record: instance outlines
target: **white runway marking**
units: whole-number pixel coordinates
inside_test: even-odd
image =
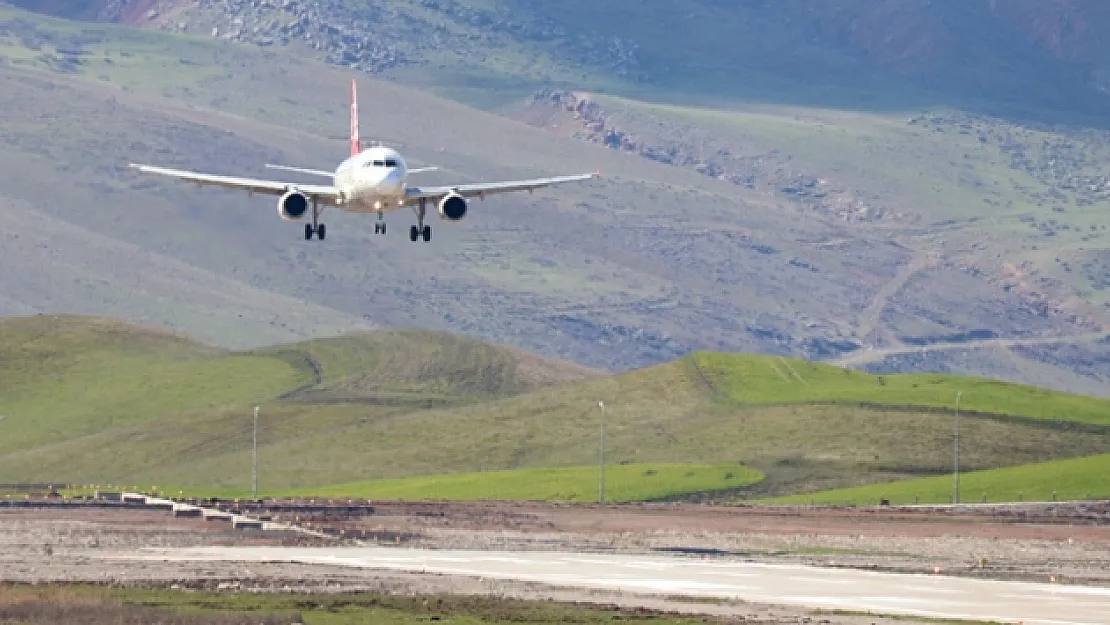
[[[857,570],[725,561],[708,561],[668,556],[574,554],[546,552],[499,552],[452,550],[427,550],[383,547],[342,548],[210,547],[179,549],[152,549],[103,557],[115,559],[141,559],[187,561],[287,562],[460,575],[547,583],[586,588],[617,589],[728,598],[760,603],[942,618],[1021,623],[1025,625],[1110,625],[1110,589],[1020,582],[1007,582],[924,575],[891,574]]]

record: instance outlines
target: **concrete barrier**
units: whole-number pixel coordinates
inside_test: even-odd
[[[220,500],[192,500],[188,503],[124,491],[99,491],[95,492],[94,499],[103,501],[100,506],[131,508],[154,508],[166,510],[176,517],[202,518],[209,521],[229,522],[234,529],[286,532],[323,538],[337,539],[341,537],[340,532],[322,532],[303,527],[296,523],[284,523],[274,522],[279,517],[271,511],[267,514],[259,514],[257,518],[240,514],[240,506],[236,505],[229,510],[222,510],[204,505],[218,505]],[[301,506],[292,506],[290,509],[301,510]],[[367,512],[364,506],[360,512]],[[43,505],[40,501],[35,505]]]
[[[202,517],[203,512],[201,508],[193,506],[179,504],[174,506],[173,511],[173,517]]]
[[[217,510],[207,509],[203,509],[203,517],[205,520],[216,521],[230,521],[234,518],[231,514]]]
[[[233,517],[232,524],[233,528],[238,529],[256,529],[260,530],[263,529],[263,522],[252,518],[240,516]]]

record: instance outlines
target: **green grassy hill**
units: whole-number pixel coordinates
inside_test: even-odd
[[[212,409],[232,402],[272,396],[298,384],[304,375],[281,360],[244,354],[235,355],[156,329],[124,325],[110,320],[44,316],[0,321],[0,401],[6,415],[0,450],[9,453],[100,435],[107,430],[141,425],[161,414]]]
[[[594,502],[599,498],[599,466],[540,468],[398,478],[316,488],[305,488],[279,492],[278,496],[315,496],[319,497],[416,500],[504,500]],[[622,464],[606,468],[604,497],[607,502],[639,501],[681,497],[698,492],[714,492],[740,489],[759,482],[763,476],[759,471],[734,464],[705,465],[685,463],[681,464]]]
[[[618,479],[626,471],[634,480],[622,487],[643,497],[673,496],[683,490],[729,491],[742,498],[792,494],[946,472],[951,462],[952,402],[962,390],[962,465],[970,471],[1110,452],[1110,401],[991,381],[944,376],[875,376],[821,364],[766,356],[701,353],[617,376],[449,335],[414,331],[368,332],[239,352],[213,348],[156,330],[99,319],[41,316],[0,321],[0,360],[3,364],[0,482],[33,481],[116,484],[242,494],[249,490],[252,407],[260,404],[259,469],[262,494],[317,491],[334,495],[435,496],[451,483],[461,493],[531,497],[592,491],[603,400],[607,427],[606,457]],[[569,472],[564,478],[546,471],[555,467]]]
[[[1007,468],[960,473],[960,501],[965,503],[1038,502],[1073,500],[1110,499],[1110,455],[1104,454]],[[806,503],[840,505],[875,505],[884,499],[893,505],[920,504],[944,504],[953,502],[955,480],[953,475],[945,475],[798,495],[766,499],[767,503],[801,504]]]

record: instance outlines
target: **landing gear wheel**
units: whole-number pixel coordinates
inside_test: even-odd
[[[410,240],[415,242],[418,238],[422,238],[425,242],[430,241],[431,235],[431,231],[430,226],[425,225],[424,221],[427,214],[426,198],[420,198],[418,206],[414,206],[413,210],[417,218],[417,225],[411,226],[410,231]]]
[[[305,240],[311,240],[313,235],[316,234],[318,239],[322,241],[326,235],[326,228],[324,224],[319,222],[319,218],[322,211],[318,204],[317,198],[313,197],[312,202],[312,222],[305,224],[304,230]]]

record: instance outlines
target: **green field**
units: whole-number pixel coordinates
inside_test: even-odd
[[[504,498],[589,500],[595,497],[601,413],[597,402],[605,402],[608,498],[627,500],[673,498],[685,493],[713,491],[718,499],[752,499],[804,493],[948,472],[951,462],[952,402],[962,390],[961,463],[967,472],[1110,453],[1110,402],[1015,385],[947,376],[878,376],[780,357],[704,353],[615,376],[447,334],[411,331],[363,332],[242,352],[226,351],[153,329],[97,318],[38,316],[0,320],[0,401],[6,406],[0,455],[0,482],[123,485],[144,490],[244,496],[250,489],[253,406],[259,405],[259,495],[309,494],[375,498]]]
[[[288,491],[278,496],[318,496],[322,497],[411,500],[513,500],[581,502],[598,501],[599,468],[595,466],[444,475],[385,480]],[[668,465],[635,464],[611,466],[605,469],[605,501],[617,502],[654,500],[696,492],[736,489],[756,483],[763,477],[760,472],[738,465],[707,465],[685,464]]]
[[[291,489],[264,489],[260,494],[274,499],[314,497],[334,499],[358,499],[407,501],[422,500],[460,501],[491,500],[580,502],[598,502],[600,477],[597,465],[588,467],[569,467],[429,475]],[[681,498],[692,493],[710,493],[732,491],[758,483],[763,477],[762,472],[735,464],[622,464],[605,466],[604,497],[606,502],[654,501]],[[129,490],[180,497],[239,499],[252,496],[250,488],[197,486],[181,487],[171,484],[59,484],[53,486],[65,497],[93,495],[97,490]]]
[[[888,408],[929,409],[954,413],[957,393],[962,393],[960,411],[1052,421],[1110,426],[1110,414],[1107,401],[1100,398],[1067,394],[1034,387],[978,378],[966,378],[937,374],[874,375],[818,363],[765,358],[740,361],[728,354],[699,354],[694,357],[696,365],[702,370],[715,389],[728,399],[744,405],[812,403],[879,406]]]
[[[286,625],[292,622],[313,625],[415,625],[432,621],[462,625],[517,623],[527,625],[550,625],[568,623],[589,625],[615,622],[652,625],[691,625],[716,622],[711,618],[685,618],[639,611],[626,611],[614,608],[588,607],[560,603],[471,596],[437,595],[393,595],[378,593],[330,595],[231,593],[112,588],[83,585],[26,585],[4,584],[0,586],[0,622],[52,625],[105,625],[119,623],[173,623],[177,625]]]
[[[961,473],[959,483],[961,502],[1002,502],[1110,499],[1110,454],[1000,469]],[[892,505],[919,503],[924,504],[951,503],[953,499],[954,475],[948,475],[791,496],[767,499],[763,502],[793,504],[804,503],[852,505],[873,505],[886,498]]]

